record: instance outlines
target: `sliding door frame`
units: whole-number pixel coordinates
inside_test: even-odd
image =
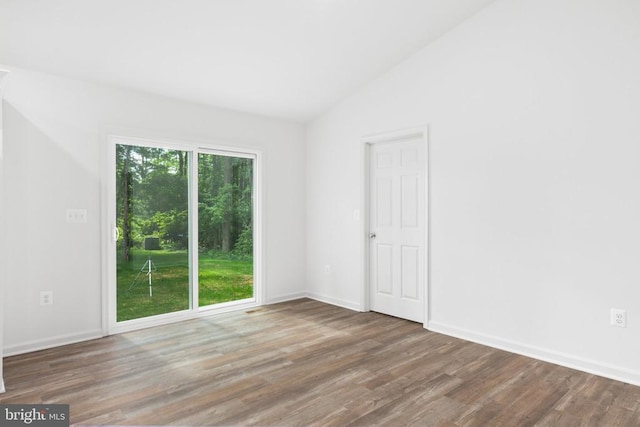
[[[229,145],[166,139],[131,137],[111,134],[107,136],[106,150],[104,149],[102,198],[103,202],[102,240],[103,256],[102,292],[103,296],[103,335],[109,335],[231,311],[263,305],[265,292],[264,275],[263,203],[262,196],[263,170],[262,163],[263,154],[259,150],[235,147]],[[115,152],[118,144],[187,151],[188,155],[189,175],[189,283],[189,308],[185,310],[121,322],[117,322],[117,300],[116,277],[117,252],[116,215],[116,169]],[[198,154],[207,154],[253,159],[253,298],[244,300],[227,302],[199,308],[198,295]]]

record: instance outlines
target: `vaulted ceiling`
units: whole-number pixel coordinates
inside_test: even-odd
[[[0,64],[15,66],[242,111],[301,122],[308,121],[477,12],[494,0],[0,0]]]

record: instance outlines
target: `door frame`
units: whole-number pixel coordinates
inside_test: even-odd
[[[371,263],[370,259],[371,251],[369,234],[371,229],[370,215],[371,203],[370,197],[371,185],[371,149],[373,145],[381,143],[391,143],[409,139],[419,139],[424,146],[424,160],[423,164],[424,182],[425,223],[423,240],[424,244],[424,268],[423,293],[424,297],[423,306],[423,327],[428,328],[430,308],[430,238],[430,217],[429,188],[430,184],[429,151],[429,129],[426,125],[365,135],[361,139],[363,149],[364,171],[364,185],[363,192],[364,208],[363,251],[363,288],[361,306],[364,312],[371,311],[371,297],[370,286],[371,275],[370,271]]]
[[[102,232],[101,245],[103,253],[102,260],[102,324],[103,336],[121,333],[196,318],[259,306],[263,304],[265,299],[264,259],[263,204],[263,151],[255,149],[202,141],[149,137],[129,136],[135,132],[105,133],[105,147],[103,151],[102,192]],[[194,288],[193,273],[197,277],[198,260],[190,255],[190,309],[122,322],[116,321],[116,305],[115,278],[116,256],[114,236],[115,212],[111,208],[115,206],[115,153],[116,145],[123,142],[133,145],[184,150],[189,152],[190,177],[189,190],[189,201],[198,200],[197,171],[193,166],[197,164],[197,156],[201,153],[253,158],[253,278],[254,296],[250,301],[221,303],[213,306],[198,307],[198,291]],[[190,234],[198,236],[197,209],[190,209]],[[189,245],[191,254],[197,248],[197,242],[190,238]]]

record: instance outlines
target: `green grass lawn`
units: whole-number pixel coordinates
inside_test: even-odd
[[[122,321],[189,309],[189,267],[187,251],[167,251],[161,250],[149,251],[132,249],[132,261],[124,262],[118,259],[117,276],[117,320]],[[236,260],[208,254],[199,254],[199,306],[204,306],[253,297],[253,260]],[[146,269],[139,275],[141,269],[150,256],[153,264],[152,281],[153,296],[149,297],[149,287]]]

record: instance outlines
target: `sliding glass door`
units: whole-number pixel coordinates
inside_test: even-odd
[[[257,303],[254,259],[259,255],[256,249],[256,154],[187,147],[117,137],[111,139],[111,183],[109,201],[112,226],[109,297],[111,326],[166,321],[167,317],[182,319],[202,311],[236,305]]]
[[[116,148],[116,221],[119,237],[116,250],[117,268],[117,322],[190,309],[189,202],[189,153],[181,150],[118,144]]]
[[[199,251],[198,292],[198,303],[200,307],[232,301],[252,299],[254,295],[253,282],[253,159],[227,155],[200,153],[198,157],[198,247]]]

